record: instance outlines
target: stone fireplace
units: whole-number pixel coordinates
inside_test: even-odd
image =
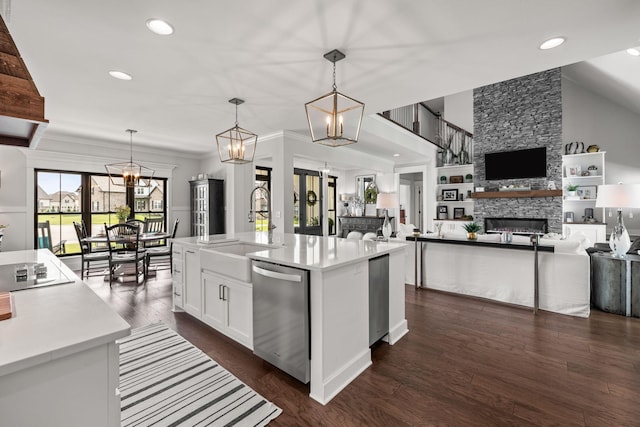
[[[474,148],[473,152],[474,174],[474,186],[485,187],[486,191],[503,186],[528,187],[534,190],[546,189],[549,181],[553,181],[558,189],[562,187],[562,111],[561,70],[558,68],[474,89]],[[532,197],[512,198],[503,196],[494,198],[479,198],[474,201],[474,220],[482,225],[486,218],[518,219],[545,218],[547,232],[562,233],[562,197]],[[485,153],[525,149],[546,146],[547,176],[543,178],[495,180],[487,180],[485,174]],[[491,229],[485,224],[485,230]]]

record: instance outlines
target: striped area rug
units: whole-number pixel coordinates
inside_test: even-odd
[[[121,426],[265,426],[283,411],[255,392],[182,337],[161,322],[132,330],[132,335],[120,340],[120,366]]]

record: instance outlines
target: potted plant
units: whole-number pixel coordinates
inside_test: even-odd
[[[576,192],[579,186],[578,185],[568,184],[567,187],[568,196],[575,196],[576,194]]]
[[[447,182],[447,177],[443,175],[444,176],[440,176],[440,184],[446,184]]]
[[[471,174],[466,174],[465,177],[465,181],[468,183],[473,181],[473,175]]]
[[[478,223],[474,222],[469,222],[471,223],[468,223],[463,226],[465,230],[467,233],[467,238],[470,240],[477,240],[477,233],[480,231],[481,227]]]
[[[129,206],[127,205],[122,205],[115,208],[115,213],[120,223],[124,223],[127,219],[129,216],[131,211]]]

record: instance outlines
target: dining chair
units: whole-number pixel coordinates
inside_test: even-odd
[[[144,224],[144,233],[159,233],[163,232],[164,228],[164,218],[146,218]],[[163,239],[159,240],[155,240],[147,241],[144,244],[145,248],[160,246],[167,246],[167,241]]]
[[[109,257],[109,270],[110,288],[114,280],[115,273],[118,268],[133,264],[135,269],[135,281],[138,285],[140,273],[143,275],[143,285],[146,281],[145,270],[145,251],[139,246],[140,229],[137,225],[129,224],[115,224],[109,227],[105,222],[105,228]],[[127,271],[123,271],[123,275],[126,275]]]
[[[94,252],[92,249],[91,243],[85,241],[86,238],[89,237],[83,220],[79,223],[74,221],[73,224],[81,250],[81,278],[85,277],[84,275],[85,269],[87,273],[86,277],[89,278],[90,266],[90,262],[101,262],[106,263],[109,259],[109,255],[108,251],[104,250]]]
[[[145,268],[145,274],[147,277],[151,259],[151,258],[162,257],[168,258],[168,263],[169,269],[171,269],[172,263],[172,252],[173,240],[175,237],[179,223],[179,218],[177,218],[174,223],[170,239],[168,240],[168,244],[161,246],[151,247],[146,249]]]
[[[149,233],[162,232],[164,228],[164,218],[146,218],[145,222],[144,223],[144,233]]]
[[[48,249],[55,254],[64,254],[66,251],[66,240],[61,240],[58,244],[53,245],[51,233],[50,222],[48,220],[44,222],[38,222],[37,227],[38,237],[37,242],[38,248],[43,249]]]

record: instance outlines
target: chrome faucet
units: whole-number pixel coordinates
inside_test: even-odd
[[[266,199],[267,203],[268,225],[267,223],[268,233],[268,243],[271,244],[273,243],[273,230],[277,227],[272,223],[271,200],[271,194],[267,187],[257,186],[252,191],[250,195],[250,211],[248,215],[248,221],[251,223],[255,222],[254,199],[254,195],[257,190],[261,190],[264,192]]]

